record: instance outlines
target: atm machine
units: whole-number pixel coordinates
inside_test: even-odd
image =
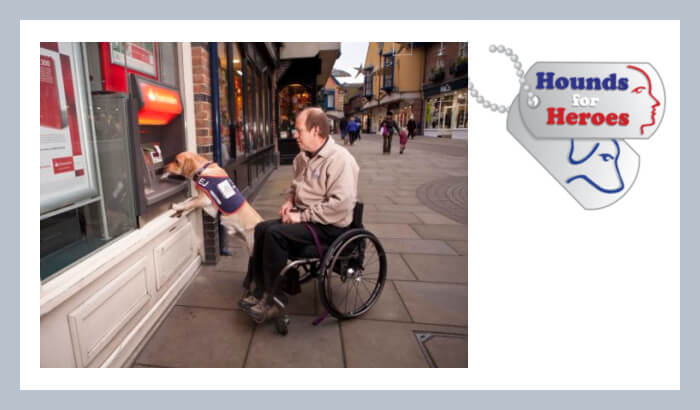
[[[185,129],[182,99],[178,89],[172,86],[177,83],[177,77],[170,65],[158,66],[153,75],[136,72],[111,61],[109,43],[88,43],[88,58],[94,110],[97,116],[104,115],[108,120],[101,121],[97,131],[98,151],[110,150],[110,154],[103,157],[117,158],[122,163],[102,163],[103,191],[120,193],[123,187],[134,187],[129,199],[139,227],[166,211],[172,203],[184,200],[188,195],[189,183],[183,179],[170,178],[160,181],[166,164],[173,160],[178,153],[186,150]],[[108,213],[111,207],[116,210],[125,208],[126,200],[121,199],[125,195],[115,195],[113,199],[106,196],[105,204]],[[162,44],[158,49],[160,55],[170,49]],[[131,164],[128,170],[121,169],[124,163]]]
[[[175,89],[135,74],[130,74],[129,102],[134,170],[138,199],[137,203],[140,225],[168,208],[173,201],[185,199],[181,194],[185,192],[190,184],[183,179],[170,178],[161,180],[165,165],[172,161],[179,152],[186,151],[184,118],[180,93]]]

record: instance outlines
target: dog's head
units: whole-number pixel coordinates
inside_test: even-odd
[[[162,178],[166,178],[170,175],[180,175],[190,180],[194,174],[194,172],[209,161],[204,157],[194,153],[185,151],[177,154],[174,160],[166,165]]]

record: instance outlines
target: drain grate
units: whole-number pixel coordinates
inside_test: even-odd
[[[457,334],[437,332],[426,332],[414,331],[420,349],[429,367],[434,368],[440,367],[433,355],[432,355],[428,346],[428,342],[441,338],[458,339],[466,339],[466,336],[462,334]],[[463,367],[467,367],[466,359]],[[465,352],[464,351],[466,357],[466,350]]]

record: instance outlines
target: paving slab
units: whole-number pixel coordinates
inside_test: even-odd
[[[387,238],[410,239],[421,239],[413,228],[407,224],[387,224],[369,223],[365,223],[365,228],[376,235],[379,238]]]
[[[439,225],[415,224],[410,227],[423,239],[431,239],[454,240],[466,240],[468,234],[466,225],[455,225],[455,224]]]
[[[383,204],[377,203],[377,207],[378,211],[383,212],[432,212],[431,209],[423,205],[399,204],[393,204],[395,203],[387,204]]]
[[[436,333],[432,333],[431,337],[423,343],[435,365],[440,368],[463,368],[467,367],[468,359],[467,351],[468,347],[467,342],[467,336],[463,335]]]
[[[271,321],[257,327],[251,343],[250,349],[245,366],[250,367],[279,368],[319,368],[340,367],[344,366],[338,321],[333,318],[327,318],[318,326],[312,326],[313,316],[291,315],[290,319],[289,332],[286,336],[282,336],[277,333]]]
[[[202,307],[225,309],[238,309],[237,303],[243,293],[242,283],[245,277],[245,273],[228,271],[219,271],[212,269],[201,269],[200,271],[177,301],[176,304],[181,306]]]
[[[454,255],[457,253],[443,241],[437,240],[409,239],[382,239],[381,242],[386,252],[407,254],[410,253],[431,254]]]
[[[221,256],[216,266],[216,270],[220,271],[247,272],[248,266],[248,259],[249,259],[246,249],[238,252],[232,256]]]
[[[456,225],[463,225],[451,219],[437,213],[433,212],[414,212],[415,216],[424,224],[442,224],[447,225],[451,224]]]
[[[455,251],[461,255],[467,255],[468,253],[468,242],[466,241],[447,241],[447,242]]]
[[[360,318],[364,319],[387,320],[392,321],[411,322],[411,319],[392,281],[387,280],[380,296],[375,305],[365,314]]]
[[[364,217],[363,221],[366,223],[419,223],[422,221],[417,216],[412,213],[404,212],[387,212],[367,211],[364,213]]]
[[[421,349],[415,333],[429,331],[434,332],[457,333],[466,334],[466,329],[453,327],[443,327],[409,323],[404,323],[368,320],[359,319],[341,322],[341,330],[347,367],[364,368],[422,368],[429,367],[429,363]]]
[[[137,364],[187,368],[191,367],[210,368],[227,367],[242,367],[254,325],[243,312],[226,310],[194,308],[175,306],[134,362]]]
[[[387,261],[387,278],[390,280],[414,280],[417,278],[406,263],[404,259],[401,254],[393,253],[386,253]]]
[[[358,198],[361,202],[375,205],[380,204],[388,204],[390,205],[395,203],[389,198],[385,195],[373,194],[358,194]]]
[[[401,281],[395,281],[396,286],[402,299],[405,303],[414,322],[462,326],[467,326],[467,285]]]
[[[467,283],[467,256],[433,255],[425,255],[407,254],[402,256],[416,276],[420,281],[437,282]]]

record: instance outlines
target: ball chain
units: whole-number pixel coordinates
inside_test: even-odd
[[[539,105],[539,98],[533,93],[524,76],[525,74],[522,68],[522,64],[519,60],[518,55],[513,53],[513,50],[502,45],[491,45],[488,50],[492,53],[497,52],[509,57],[516,71],[516,74],[519,80],[521,90],[527,93],[529,107],[534,108]],[[504,105],[499,105],[484,98],[475,87],[471,79],[468,79],[468,89],[472,97],[485,108],[495,112],[506,113],[509,109]]]

